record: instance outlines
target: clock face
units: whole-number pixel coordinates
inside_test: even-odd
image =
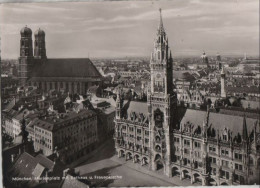
[[[157,121],[162,121],[163,117],[162,118],[162,114],[156,114],[155,119]]]
[[[158,73],[156,76],[156,78],[159,78],[157,79],[161,78],[161,74]]]
[[[158,109],[156,109],[154,113],[155,126],[156,125],[158,127],[162,127],[162,124],[164,120],[164,119],[163,115],[164,116],[163,112]]]

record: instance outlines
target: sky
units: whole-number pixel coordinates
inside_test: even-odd
[[[33,3],[6,3],[0,4],[0,26],[1,48],[1,57],[5,59],[18,58],[19,54],[20,31],[26,24],[33,32],[40,28],[44,30],[46,34],[46,45],[47,57],[52,58],[62,58],[69,57],[73,58],[86,57],[94,58],[113,57],[150,56],[159,22],[159,8],[161,8],[164,26],[169,39],[169,43],[173,56],[200,56],[204,50],[209,55],[214,55],[218,53],[222,55],[239,55],[243,56],[245,52],[249,55],[259,55],[259,0],[178,0],[165,1],[105,1],[71,2]]]

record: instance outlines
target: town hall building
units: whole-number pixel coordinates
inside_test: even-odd
[[[258,118],[248,114],[227,114],[214,111],[208,107],[207,111],[184,108],[177,105],[177,96],[173,89],[173,61],[166,33],[163,24],[160,9],[160,21],[150,61],[151,75],[150,85],[147,95],[147,102],[131,101],[125,101],[123,98],[123,91],[117,90],[115,126],[115,132],[114,136],[116,152],[119,158],[130,161],[153,171],[158,171],[169,177],[177,176],[181,179],[189,179],[192,184],[196,182],[202,185],[224,185],[259,184],[260,158],[260,126]]]

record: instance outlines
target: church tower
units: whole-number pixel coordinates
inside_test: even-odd
[[[173,70],[172,66],[173,62],[169,48],[168,44],[168,40],[163,24],[162,20],[161,9],[160,10],[160,21],[159,26],[157,31],[157,35],[154,44],[154,50],[151,55],[150,65],[151,71],[151,88],[148,94],[148,105],[150,121],[150,143],[151,155],[150,153],[151,166],[150,166],[152,170],[163,170],[167,176],[171,176],[170,164],[171,162],[171,150],[172,131],[174,123],[174,112],[176,111],[177,101],[176,95],[173,91]]]
[[[221,61],[221,57],[219,53],[217,53],[216,58],[216,68],[217,70],[221,70],[222,66]]]
[[[201,56],[202,62],[202,63],[206,65],[207,67],[208,69],[209,67],[209,63],[208,58],[205,52],[205,50]]]
[[[221,74],[221,96],[222,98],[226,98],[226,94],[225,83],[226,76],[224,71],[224,67],[222,67]]]
[[[33,54],[32,37],[32,33],[31,29],[26,26],[25,27],[21,29],[20,34],[21,34],[20,47],[19,67],[19,81],[21,86],[25,86],[26,84],[27,79],[30,77],[31,70],[33,59]]]
[[[46,56],[45,39],[45,32],[39,28],[34,34],[35,38],[34,45],[34,58],[39,59],[44,59],[48,58]]]

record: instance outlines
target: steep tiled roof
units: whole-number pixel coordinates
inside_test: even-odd
[[[148,123],[148,107],[146,102],[130,101],[124,101],[124,117],[130,120],[142,123]]]
[[[148,107],[146,102],[131,101],[129,104],[128,109],[127,107],[127,112],[129,113],[131,112],[142,113],[146,115],[147,113],[148,115]]]
[[[32,77],[98,77],[102,77],[101,75],[91,61],[87,58],[66,58],[62,59],[48,59],[43,62],[37,62],[37,60],[34,61],[36,61],[32,71]]]
[[[36,161],[45,167],[49,169],[52,169],[54,165],[54,162],[49,159],[43,155],[42,154],[38,154],[35,158]]]
[[[42,174],[45,169],[45,167],[38,163],[32,173],[33,176],[36,177],[41,177]]]
[[[17,160],[11,170],[11,175],[14,177],[32,177],[32,176],[41,174],[45,167],[48,170],[53,168],[54,164],[54,162],[49,159],[41,154],[40,154],[35,157],[25,152],[21,154],[21,155]]]
[[[208,125],[210,128],[210,126],[216,130],[222,131],[225,128],[227,128],[234,133],[232,134],[235,135],[239,132],[242,136],[243,128],[243,116],[237,116],[228,114],[224,114],[212,112],[209,113]],[[183,125],[189,122],[190,123],[194,126],[193,130],[195,130],[199,125],[202,129],[203,121],[204,120],[206,115],[206,111],[187,109],[187,110],[184,116],[181,121],[181,125]],[[255,122],[257,121],[257,119],[249,118],[245,118],[248,133],[249,132],[253,130]]]
[[[13,176],[20,177],[31,177],[32,175],[32,173],[37,164],[37,163],[34,159],[34,157],[29,154],[25,152],[20,156],[16,162],[13,167],[12,174]]]

